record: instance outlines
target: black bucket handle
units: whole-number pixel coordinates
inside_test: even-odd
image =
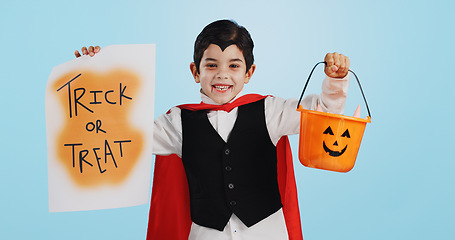
[[[298,100],[297,110],[299,106],[303,96],[308,84],[311,77],[315,69],[319,64],[324,63],[326,66],[327,64],[327,62],[323,61],[325,62],[318,62],[313,68],[310,73],[306,82],[303,90],[299,100],[299,102]],[[359,80],[357,76],[353,71],[349,69],[348,71],[352,73],[355,77],[356,79],[362,94],[363,98],[365,102],[369,117],[371,118],[371,114],[369,109],[367,101],[362,88]]]

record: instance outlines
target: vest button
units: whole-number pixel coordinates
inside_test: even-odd
[[[229,185],[228,183],[228,188],[230,189],[234,189],[235,185],[234,187],[234,184],[230,183]]]
[[[234,206],[238,203],[235,201],[230,201],[230,205],[233,206]]]
[[[229,172],[233,169],[229,166],[226,166],[225,169],[225,170]]]
[[[230,154],[230,150],[229,149],[225,149],[225,153],[224,151],[225,155],[229,155]]]

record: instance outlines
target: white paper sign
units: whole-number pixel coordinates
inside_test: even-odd
[[[133,206],[148,203],[152,154],[152,145],[154,102],[155,62],[155,44],[146,45],[118,45],[105,47],[93,57],[83,56],[55,67],[49,76],[46,92],[46,120],[48,155],[48,176],[49,212],[92,210]]]

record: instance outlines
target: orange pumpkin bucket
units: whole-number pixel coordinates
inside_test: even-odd
[[[349,172],[354,166],[366,125],[371,122],[371,115],[362,89],[359,81],[355,73],[349,70],[354,75],[356,79],[364,99],[369,116],[364,119],[356,117],[345,116],[343,115],[303,109],[300,103],[312,74],[318,64],[326,62],[320,62],[312,69],[299,100],[297,111],[301,111],[301,117],[299,143],[299,160],[305,166],[314,168],[340,172]]]

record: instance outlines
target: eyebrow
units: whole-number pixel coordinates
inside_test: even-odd
[[[230,59],[229,62],[242,62],[243,64],[243,60],[239,59],[240,58],[236,58],[234,59]],[[217,62],[219,60],[212,58],[206,58],[202,61],[213,61]]]
[[[203,59],[203,61],[218,61],[216,59],[212,58],[207,58]]]
[[[242,62],[243,64],[243,61],[241,59],[237,58],[235,59],[231,59],[230,62]]]

